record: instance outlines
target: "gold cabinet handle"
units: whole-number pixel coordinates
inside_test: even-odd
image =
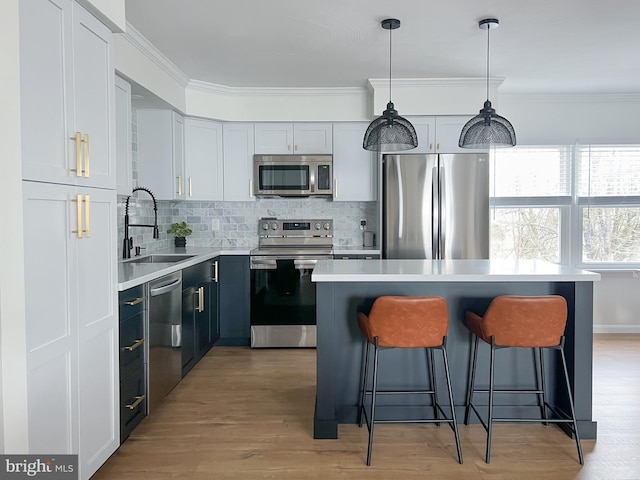
[[[433,143],[430,143],[429,146],[429,150],[433,150]]]
[[[204,305],[204,287],[200,286],[197,291],[198,297],[198,304],[196,308],[197,312],[203,312],[205,308]]]
[[[86,228],[85,229],[86,237],[90,237],[91,235],[91,212],[90,199],[90,195],[85,195],[85,224]]]
[[[299,150],[298,149],[298,145],[295,145],[294,148],[295,151]]]
[[[289,152],[291,149],[291,145],[287,145],[287,148]]]
[[[190,176],[188,180],[189,190],[189,197],[193,196],[192,195],[192,177]]]
[[[213,262],[214,270],[214,276],[212,279],[213,282],[218,283],[218,262],[217,260]]]
[[[145,395],[135,396],[135,400],[133,403],[129,404],[126,405],[126,408],[128,408],[131,410],[135,409],[138,405],[144,401],[145,397]]]
[[[439,151],[440,147],[440,143],[437,143],[437,148]]]
[[[83,233],[84,231],[82,227],[82,195],[78,194],[76,198],[71,202],[76,202],[77,206],[77,230],[72,230],[72,233],[76,233],[79,239],[83,238]]]
[[[136,299],[129,301],[125,302],[125,304],[129,306],[133,306],[145,301],[146,299],[146,297],[137,297]]]
[[[180,196],[182,195],[182,176],[177,176],[177,195]]]
[[[85,134],[83,139],[82,142],[84,145],[84,175],[86,178],[90,177],[90,166],[89,143],[89,135]]]
[[[76,168],[70,170],[76,172],[76,176],[82,176],[82,158],[81,160],[82,152],[82,145],[81,132],[77,131],[74,136],[70,137],[70,139],[75,141],[76,147]]]
[[[144,343],[144,339],[137,339],[132,345],[124,347],[124,350],[129,351],[133,351],[140,347]]]

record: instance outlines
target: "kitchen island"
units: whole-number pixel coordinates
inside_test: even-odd
[[[593,282],[600,279],[600,274],[542,261],[459,260],[326,260],[316,264],[312,278],[317,287],[317,386],[314,422],[314,438],[338,438],[338,424],[356,422],[363,355],[363,340],[357,324],[357,310],[368,312],[376,298],[383,295],[426,296],[437,295],[447,299],[450,317],[447,347],[452,379],[453,396],[459,423],[463,417],[466,391],[468,382],[471,335],[464,325],[464,314],[468,309],[482,315],[493,298],[499,295],[540,295],[557,294],[566,298],[568,305],[565,349],[574,398],[579,431],[583,439],[596,439],[597,426],[592,417],[592,374]],[[425,352],[420,349],[395,349],[382,352],[379,376],[379,389],[409,389],[424,388],[427,377]],[[533,357],[530,349],[504,349],[496,353],[496,388],[533,388],[535,384]],[[496,401],[496,416],[536,417],[540,411],[535,395],[502,395]],[[556,352],[546,352],[545,360],[548,396],[550,403],[566,409],[565,393],[557,369],[560,363]],[[379,414],[390,418],[407,417],[406,405],[417,415],[424,415],[424,398],[414,394],[415,399],[389,397],[380,402]],[[477,385],[488,385],[488,347],[480,344]],[[437,383],[441,392],[446,392],[441,358],[436,352]]]

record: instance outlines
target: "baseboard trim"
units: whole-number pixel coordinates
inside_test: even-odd
[[[635,333],[640,333],[640,325],[593,325],[593,334],[606,333],[624,334]]]

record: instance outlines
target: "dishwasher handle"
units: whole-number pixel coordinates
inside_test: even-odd
[[[179,278],[178,279],[171,283],[157,288],[150,289],[150,296],[156,296],[164,294],[179,288],[180,285],[183,279]]]

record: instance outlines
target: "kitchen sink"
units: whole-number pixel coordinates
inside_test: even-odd
[[[186,260],[194,257],[194,255],[176,254],[153,254],[149,255],[136,257],[129,259],[123,261],[126,263],[174,263]]]

